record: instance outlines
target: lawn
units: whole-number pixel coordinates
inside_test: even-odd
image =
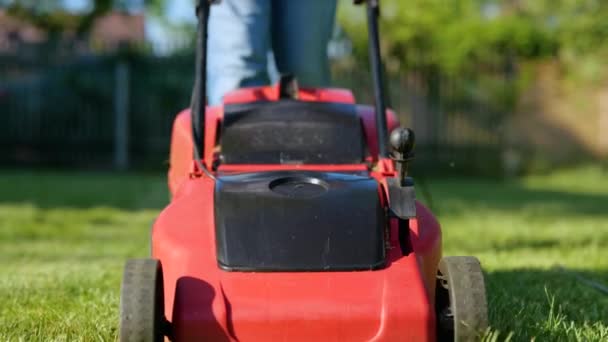
[[[582,281],[580,277],[608,287],[608,175],[595,166],[505,182],[465,179],[424,179],[426,197],[421,190],[418,196],[437,212],[443,225],[445,255],[477,255],[486,271],[491,323],[496,340],[528,341],[534,339],[541,341],[597,341],[608,340],[608,296]],[[33,172],[1,171],[0,177],[0,340],[48,341],[53,340],[72,341],[115,340],[117,332],[117,313],[122,266],[125,258],[147,256],[150,225],[168,199],[163,175],[152,175],[75,172]]]

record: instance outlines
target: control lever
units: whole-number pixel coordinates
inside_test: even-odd
[[[415,135],[412,129],[406,128],[396,128],[391,132],[389,140],[392,149],[391,154],[391,158],[395,161],[399,175],[400,186],[406,186],[406,179],[408,171],[409,162],[414,158]]]

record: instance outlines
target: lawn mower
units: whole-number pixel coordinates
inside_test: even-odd
[[[119,336],[121,341],[273,341],[467,341],[480,339],[487,327],[487,308],[484,281],[479,261],[473,257],[442,257],[440,226],[431,212],[415,199],[413,179],[408,176],[408,166],[414,155],[414,132],[400,127],[395,112],[386,108],[378,32],[378,1],[366,1],[370,56],[375,106],[357,105],[350,90],[301,88],[293,76],[283,75],[276,85],[238,89],[226,95],[221,106],[205,106],[207,23],[211,0],[199,0],[197,7],[198,27],[196,73],[192,107],[176,116],[172,134],[168,180],[172,200],[153,224],[151,235],[151,258],[127,260],[121,288]]]

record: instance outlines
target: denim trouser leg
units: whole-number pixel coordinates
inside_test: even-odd
[[[209,104],[220,104],[224,93],[242,87],[269,84],[268,65],[268,50],[273,49],[278,71],[284,73],[294,73],[304,86],[323,86],[329,84],[329,71],[327,59],[327,44],[331,36],[335,14],[336,0],[222,0],[220,4],[212,6],[209,24],[208,63],[208,96]]]
[[[333,31],[336,8],[336,0],[273,0],[272,34],[271,39],[277,68],[280,73],[294,73],[302,86],[315,87],[328,86],[330,82],[330,74],[327,53],[327,47]]]
[[[270,0],[224,0],[218,5],[213,5],[210,13],[208,39],[208,103],[213,105],[221,103],[223,95],[227,92],[241,87],[263,85],[268,83],[267,65],[267,53],[270,47],[270,39],[268,35],[270,28],[271,5]]]

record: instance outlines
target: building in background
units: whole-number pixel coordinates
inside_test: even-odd
[[[38,44],[47,40],[47,35],[43,30],[23,21],[8,15],[5,11],[0,9],[0,54],[12,53],[16,53],[18,48],[24,44]]]
[[[10,16],[6,11],[0,9],[0,55],[17,54],[21,50],[43,45],[48,49],[47,43],[52,39],[56,39],[55,44],[63,49],[68,49],[71,53],[84,54],[110,53],[125,45],[134,46],[143,45],[146,41],[145,17],[143,12],[137,13],[122,11],[112,11],[95,19],[89,31],[80,35],[72,30],[67,29],[52,37],[46,30],[24,20]]]

